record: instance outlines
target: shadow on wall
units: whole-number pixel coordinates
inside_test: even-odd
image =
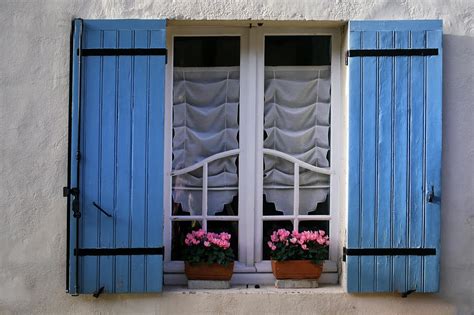
[[[442,162],[442,189],[441,260],[441,294],[454,302],[459,308],[459,314],[472,314],[474,307],[474,182],[474,111],[473,107],[474,93],[474,35],[468,36],[444,35],[443,40],[443,145]]]

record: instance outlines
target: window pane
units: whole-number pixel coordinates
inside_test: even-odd
[[[319,65],[330,65],[331,60],[330,51],[331,47],[330,42],[330,36],[265,36],[265,66],[296,66]]]
[[[299,195],[299,214],[304,215],[329,215],[329,176],[322,174],[320,174],[300,167],[300,175],[299,182],[300,186]]]
[[[263,224],[263,241],[262,245],[263,251],[263,260],[269,260],[270,258],[271,249],[268,247],[267,243],[271,240],[270,238],[273,232],[279,229],[285,229],[289,231],[293,231],[293,225],[292,221],[285,221],[281,220],[283,221],[264,221]]]
[[[231,151],[239,148],[239,106],[240,84],[240,37],[176,37],[174,43],[173,104],[173,153],[172,167],[174,171],[190,167],[205,160],[209,160],[207,173],[203,173],[204,167],[199,168],[201,174],[194,171],[173,180],[173,198],[185,212],[197,215],[202,214],[203,176],[207,177],[208,186],[206,207],[209,215],[220,213],[238,215],[237,205],[234,201],[238,192],[238,154],[212,161],[216,154]],[[181,188],[191,186],[194,190]]]
[[[301,189],[300,192],[302,197],[300,197],[300,209],[307,209],[311,210],[303,214],[314,215],[330,215],[329,206],[329,199],[330,201],[328,189],[311,189],[305,190],[307,189]],[[309,194],[311,195],[315,194],[319,197],[324,196],[326,199],[316,199],[319,201],[309,206],[302,204],[303,201],[310,200],[311,197],[309,197],[305,194]]]
[[[263,195],[263,215],[266,216],[283,215],[283,212],[276,209],[275,203],[268,200],[267,199],[265,192]]]
[[[171,260],[184,260],[184,250],[185,246],[184,241],[187,234],[194,230],[199,230],[201,227],[201,222],[197,221],[176,221],[172,223],[172,231],[171,256]]]
[[[213,162],[209,163],[209,172],[208,185],[209,189],[208,196],[208,215],[221,215],[238,216],[238,159],[237,155],[220,159]]]
[[[179,175],[173,177],[173,188],[172,192],[173,208],[172,215],[202,215],[202,168],[200,168],[187,174]]]
[[[221,211],[213,213],[212,215],[223,216],[238,216],[238,195],[235,195],[232,200],[231,202],[224,204],[224,205]],[[222,192],[216,191],[217,192],[211,191],[209,193],[211,199],[212,199],[216,198],[213,196],[217,195],[222,194]]]
[[[231,236],[231,241],[230,239],[231,247],[232,249],[234,254],[235,260],[239,260],[238,253],[238,222],[236,221],[208,221],[207,224],[207,230],[210,232],[218,233],[225,232],[230,234]]]
[[[329,221],[300,221],[298,231],[301,232],[307,230],[313,231],[317,231],[321,230],[325,231],[327,235],[331,235],[329,233]],[[325,259],[329,259],[329,255],[328,257],[327,255]]]
[[[264,192],[266,202],[274,203],[276,211],[288,215],[293,214],[295,177],[294,172],[294,163],[287,160],[291,157],[316,167],[329,168],[330,136],[330,36],[266,36],[265,41],[264,127],[264,149],[268,149],[264,156]],[[314,211],[318,205],[326,200],[329,192],[329,176],[299,167],[299,195],[298,214],[308,214]],[[284,154],[288,157],[274,157],[278,154]],[[268,206],[264,204],[264,214]]]
[[[176,37],[174,41],[174,67],[211,67],[234,66],[239,66],[240,62],[240,38],[228,36],[229,37]]]
[[[263,202],[264,215],[293,215],[293,193],[294,189],[293,184],[294,164],[284,159],[269,155],[265,155],[264,160],[264,177],[263,184],[264,186],[263,191],[264,195]],[[278,150],[278,146],[273,146],[273,148]]]
[[[324,230],[328,235],[329,233],[329,221],[300,221],[298,231],[301,232],[307,230],[315,231]]]

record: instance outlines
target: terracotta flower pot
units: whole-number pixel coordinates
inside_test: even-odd
[[[322,264],[315,264],[309,260],[296,260],[280,261],[272,260],[272,271],[276,279],[317,279],[321,276],[322,270]]]
[[[208,263],[191,264],[185,261],[185,273],[189,281],[190,280],[222,280],[226,281],[230,280],[233,274],[234,262],[229,263],[225,266],[218,264],[206,264]]]

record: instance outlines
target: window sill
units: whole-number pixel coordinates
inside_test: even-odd
[[[187,287],[180,285],[165,285],[163,291],[164,293],[177,294],[205,294],[203,295],[212,294],[256,294],[254,295],[263,294],[299,294],[303,293],[308,294],[340,294],[345,292],[342,286],[335,284],[321,284],[319,288],[303,289],[278,289],[271,285],[264,285],[257,289],[254,286],[238,285],[233,286],[229,289],[202,289],[198,290],[194,289],[188,289]]]
[[[234,286],[258,285],[263,286],[272,286],[275,281],[271,268],[271,261],[263,261],[253,266],[247,266],[240,262],[235,262],[234,274],[231,280],[231,285]],[[172,262],[165,262],[164,269],[164,284],[174,286],[183,286],[187,284],[187,279],[184,273],[184,261],[174,261]],[[324,261],[323,272],[319,281],[320,284],[333,285],[337,285],[339,276],[337,269],[337,264],[333,261]]]

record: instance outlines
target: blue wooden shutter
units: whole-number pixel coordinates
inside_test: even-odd
[[[349,49],[348,53],[349,89],[349,184],[347,245],[345,249],[347,266],[347,288],[349,292],[406,292],[412,290],[419,292],[437,292],[439,287],[441,162],[442,64],[442,21],[354,21],[349,23]]]
[[[163,157],[165,54],[165,20],[147,20],[74,20],[72,58],[70,138],[70,170],[68,188],[64,189],[69,198],[69,226],[68,289],[71,294],[92,293],[161,292],[163,276]]]

